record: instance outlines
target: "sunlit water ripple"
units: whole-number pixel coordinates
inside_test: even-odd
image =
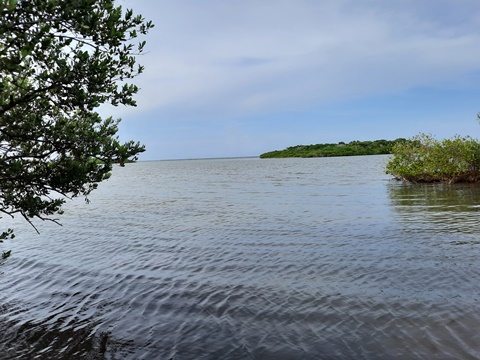
[[[4,249],[12,249],[13,256],[0,267],[0,330],[2,334],[0,359],[441,359],[480,359],[480,187],[476,185],[407,185],[392,180],[383,172],[387,156],[306,159],[232,159],[142,162],[115,169],[113,177],[91,196],[90,205],[77,200],[68,204],[60,226],[39,222],[40,236],[21,220],[1,219],[4,227],[15,225],[17,238],[2,245]]]

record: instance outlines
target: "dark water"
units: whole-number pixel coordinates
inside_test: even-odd
[[[113,177],[92,196],[90,205],[78,200],[67,205],[62,228],[50,223],[40,223],[41,235],[19,220],[15,220],[17,238],[2,245],[4,249],[12,249],[13,257],[0,267],[0,358],[15,359],[480,359],[480,187],[476,185],[407,185],[391,180],[383,172],[387,156],[273,160],[243,159],[146,162],[115,169]],[[3,218],[2,226],[10,226],[10,220]]]

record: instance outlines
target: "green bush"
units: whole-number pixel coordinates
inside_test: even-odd
[[[412,182],[446,182],[450,183],[461,182],[475,182],[480,180],[480,143],[476,140],[468,136],[463,137],[457,136],[451,139],[445,139],[441,141],[436,140],[432,135],[423,134],[419,134],[410,141],[396,144],[392,150],[393,158],[390,159],[386,167],[386,173],[394,176],[395,178]]]

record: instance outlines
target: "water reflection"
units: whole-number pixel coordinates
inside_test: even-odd
[[[2,320],[0,323],[0,331],[2,334],[2,340],[0,344],[0,359],[58,359],[62,360],[73,359],[93,359],[98,360],[105,359],[108,353],[107,346],[111,346],[108,333],[103,333],[95,334],[95,330],[93,326],[89,325],[76,329],[72,327],[65,328],[61,326],[61,321],[52,326],[37,322],[26,322],[19,326],[15,321]]]
[[[387,186],[389,196],[393,209],[400,220],[405,230],[426,230],[442,232],[471,234],[480,232],[480,184],[414,184],[392,181]]]

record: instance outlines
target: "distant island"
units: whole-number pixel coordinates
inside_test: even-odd
[[[394,140],[358,141],[353,141],[348,143],[340,142],[336,144],[334,143],[328,143],[312,145],[300,145],[289,147],[283,150],[277,150],[264,153],[260,155],[260,158],[282,158],[299,157],[303,158],[322,157],[345,156],[370,155],[391,154],[393,146],[398,143],[406,143],[412,141],[403,138],[399,138]]]

